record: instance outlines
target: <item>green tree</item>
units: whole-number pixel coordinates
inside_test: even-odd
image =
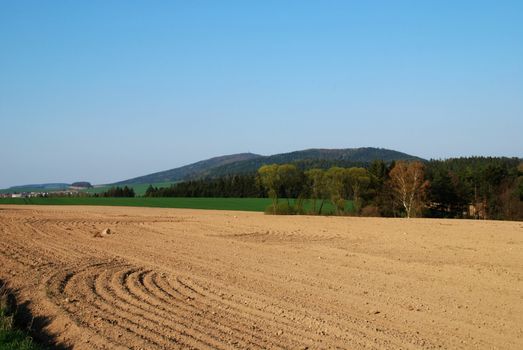
[[[279,183],[280,188],[278,189],[284,194],[287,199],[287,202],[290,207],[289,199],[295,194],[300,191],[298,189],[300,186],[300,173],[296,166],[292,164],[284,164],[277,166],[277,176]]]
[[[281,184],[280,175],[278,169],[279,167],[276,163],[271,165],[265,165],[259,168],[258,173],[261,185],[267,190],[268,195],[272,200],[273,213],[276,213],[277,209],[278,201],[278,194]]]
[[[385,182],[387,178],[388,172],[387,166],[383,160],[374,160],[371,164],[369,168],[369,172],[371,179],[372,183],[373,181],[376,188],[381,188]]]
[[[355,211],[356,213],[360,212],[362,206],[362,202],[361,197],[362,192],[366,190],[370,183],[370,178],[369,174],[366,169],[362,168],[353,167],[346,170],[346,176],[349,188],[353,198]]]
[[[313,212],[316,213],[317,203],[318,200],[321,200],[319,208],[317,213],[321,215],[321,212],[326,198],[328,198],[328,194],[327,181],[325,171],[321,169],[315,168],[316,169],[311,169],[305,172],[306,177],[308,182],[307,184],[310,191],[310,197],[313,201]]]
[[[157,191],[157,189],[155,188],[150,184],[146,190],[145,193],[145,197],[153,197]]]
[[[345,168],[337,167],[332,167],[326,171],[325,175],[327,182],[327,186],[330,196],[333,205],[334,205],[337,216],[343,213],[345,206],[345,190],[347,181],[347,173]]]
[[[459,179],[456,177],[448,170],[444,167],[437,167],[432,172],[430,179],[430,186],[428,192],[428,198],[431,204],[432,211],[435,211],[435,216],[458,217],[464,210],[465,203],[460,197],[458,191]]]

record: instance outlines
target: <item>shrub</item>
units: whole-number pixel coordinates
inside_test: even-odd
[[[283,201],[285,202],[279,202],[276,206],[276,208],[273,207],[273,205],[268,206],[265,211],[265,214],[280,215],[291,215],[302,214],[303,210],[296,206],[288,203],[289,202]]]
[[[364,217],[380,217],[380,211],[378,207],[374,205],[367,205],[361,209],[360,215]]]

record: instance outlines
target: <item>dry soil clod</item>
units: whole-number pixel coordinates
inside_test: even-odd
[[[111,228],[107,228],[102,231],[103,232],[98,232],[94,234],[94,237],[100,238],[106,236],[113,234],[113,232],[109,229]]]

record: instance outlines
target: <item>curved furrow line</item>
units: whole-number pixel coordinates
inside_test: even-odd
[[[89,275],[82,278],[81,283],[91,294],[91,299],[88,306],[99,312],[103,316],[97,316],[98,320],[102,321],[111,327],[116,327],[122,330],[123,341],[118,339],[119,334],[114,332],[109,332],[112,330],[103,329],[104,336],[124,345],[127,344],[133,344],[137,340],[143,343],[143,346],[159,348],[165,348],[166,345],[171,346],[179,342],[176,339],[167,337],[159,333],[155,330],[143,324],[134,321],[133,318],[142,319],[139,315],[127,312],[125,308],[113,303],[115,302],[107,301],[99,291],[96,285],[96,275]],[[96,328],[97,324],[88,326],[92,328]]]
[[[191,280],[187,281],[179,277],[168,279],[151,270],[144,270],[119,261],[107,261],[71,269],[56,276],[54,283],[51,278],[49,284],[55,295],[55,303],[61,307],[81,324],[117,345],[134,344],[138,341],[146,345],[146,348],[182,347],[218,349],[229,348],[276,348],[321,347],[326,338],[318,335],[306,326],[289,320],[275,313],[223,298],[212,289]],[[61,303],[67,296],[78,297],[78,293],[82,296],[90,309],[101,315],[94,318],[98,322],[93,322],[93,318],[78,312],[73,306]],[[328,336],[331,346],[344,347],[361,333],[366,333],[364,329],[348,329],[343,327],[343,331],[351,331],[342,338]],[[311,318],[296,310],[288,310],[300,318]],[[157,330],[166,330],[167,334],[161,334]],[[387,343],[386,337],[377,336]],[[220,311],[210,315],[212,309]],[[371,334],[361,334],[365,338]],[[98,330],[100,322],[103,326]]]
[[[72,238],[72,244],[68,248],[64,246],[62,241],[51,235],[47,235],[45,241],[33,239],[33,243],[39,246],[39,248],[44,250],[48,247],[54,248],[53,249],[60,254],[60,261],[65,261],[63,257],[64,252],[68,256],[68,260],[78,260],[83,259],[87,256],[96,254],[96,252],[93,248],[91,243],[87,241],[87,244],[83,241]],[[55,233],[65,230],[64,228],[59,228],[57,225],[53,224],[50,226],[40,229],[32,227],[32,229],[42,233],[46,231],[54,232]],[[84,227],[81,232],[88,233],[91,237],[92,232]],[[69,235],[71,234],[67,229],[66,231]]]
[[[32,268],[35,266],[33,262],[29,257],[30,255],[25,251],[16,246],[9,243],[0,242],[0,255],[1,255],[10,260],[27,268]]]
[[[196,349],[196,347],[185,344],[179,339],[174,337],[174,335],[167,336],[159,332],[158,329],[161,329],[161,325],[145,318],[142,314],[131,311],[128,304],[117,302],[105,293],[100,290],[99,280],[100,274],[89,275],[86,280],[88,289],[90,290],[93,301],[98,309],[108,314],[111,320],[115,320],[119,324],[125,324],[127,331],[132,333],[135,336],[147,343],[149,348],[151,344],[159,348],[172,347],[176,345],[187,348]],[[134,320],[153,322],[153,325],[147,325],[142,322],[138,323]]]
[[[178,329],[170,327],[164,323],[165,319],[154,317],[147,311],[129,303],[128,301],[123,301],[108,291],[106,283],[111,280],[106,271],[94,278],[94,293],[113,308],[119,310],[119,314],[115,314],[116,317],[120,317],[129,320],[133,317],[147,322],[141,325],[142,330],[147,330],[148,333],[146,337],[154,336],[156,342],[163,341],[166,346],[172,346],[172,343],[178,343],[188,348],[199,349],[207,348],[212,350],[213,346],[204,342],[194,338],[184,329]],[[168,328],[172,334],[170,335],[165,335],[159,332],[158,329],[165,329]],[[152,323],[148,326],[146,323]]]
[[[60,276],[63,278],[49,279],[48,283],[50,293],[55,295],[51,297],[57,306],[68,313],[78,324],[87,328],[103,338],[108,342],[126,347],[137,342],[143,344],[137,348],[149,348],[153,346],[160,349],[171,348],[175,346],[193,349],[197,348],[184,344],[180,344],[176,339],[167,337],[152,328],[134,321],[126,314],[126,310],[105,300],[97,290],[96,281],[98,272],[89,267],[81,270],[63,272],[54,276]],[[68,290],[77,298],[79,293],[83,302],[87,306],[87,310],[76,310],[75,306],[67,303],[63,304],[64,297],[69,296]],[[115,313],[116,309],[125,315]],[[130,314],[139,320],[139,316]]]
[[[64,303],[65,295],[64,289],[72,278],[73,276],[72,272],[63,271],[51,276],[45,283],[45,288],[47,296],[59,309],[63,311],[80,327],[85,328],[95,336],[102,338],[108,344],[114,346],[119,346],[123,347],[127,344],[124,341],[129,331],[129,329],[120,325],[113,325],[111,326],[121,330],[124,336],[123,339],[112,339],[112,337],[103,336],[97,331],[98,327],[85,319],[85,314],[91,312],[87,311],[79,312],[78,310],[74,310],[69,304]],[[95,298],[91,297],[88,295],[82,295],[78,288],[77,292],[86,304],[94,310],[98,310],[101,312],[93,303]]]
[[[306,236],[306,242],[301,234],[293,233],[287,233],[276,231],[269,232],[269,231],[264,232],[256,231],[257,232],[239,233],[231,233],[213,234],[208,236],[232,239],[247,242],[257,242],[280,243],[282,244],[287,243],[303,243],[312,242],[331,241],[339,238],[338,236],[314,234]]]
[[[24,259],[20,259],[20,255],[19,251],[16,246],[13,245],[8,243],[2,242],[0,242],[0,255],[4,256],[8,259],[13,261],[19,263],[24,266],[31,266],[33,265],[29,263]]]
[[[276,339],[272,339],[263,334],[269,331],[261,332],[254,321],[250,322],[240,315],[231,314],[228,310],[222,309],[208,303],[204,303],[199,300],[191,299],[185,299],[189,308],[194,312],[204,312],[206,317],[212,318],[211,325],[215,328],[219,328],[222,333],[233,334],[235,338],[257,348],[276,348],[285,349],[287,345]],[[182,295],[173,297],[161,290],[156,290],[157,295],[163,294],[161,297],[167,305],[172,299],[183,301],[184,299]],[[151,287],[147,287],[151,292],[153,287],[159,285],[153,282],[151,276]]]
[[[115,293],[115,297],[117,297],[128,303],[153,314],[163,319],[167,319],[176,323],[180,322],[188,328],[193,327],[193,325],[186,325],[187,316],[194,316],[194,313],[188,311],[185,313],[180,312],[176,309],[187,309],[184,304],[177,305],[169,304],[171,307],[175,306],[174,309],[164,307],[159,299],[155,295],[149,294],[143,292],[143,287],[137,276],[141,274],[151,272],[148,270],[144,270],[136,269],[131,271],[119,271],[112,276],[113,280],[116,279],[118,283],[112,283],[111,286],[112,292]]]
[[[108,219],[102,220],[103,219],[91,220],[87,221],[76,218],[72,218],[70,219],[52,219],[46,220],[48,224],[53,224],[58,226],[75,227],[86,227],[109,226],[130,225],[152,223],[156,223],[159,221],[129,220],[124,220],[126,221],[112,219]]]
[[[283,348],[288,348],[288,344],[277,338],[275,336],[282,327],[274,327],[274,325],[263,324],[264,332],[261,332],[259,321],[265,322],[265,320],[255,316],[248,318],[252,315],[236,310],[223,303],[213,303],[205,298],[189,296],[182,293],[176,288],[164,281],[164,287],[154,276],[151,282],[154,286],[154,290],[163,294],[163,298],[168,304],[168,300],[174,299],[183,301],[189,299],[191,304],[199,310],[219,310],[219,313],[215,313],[213,317],[224,321],[227,326],[237,332],[248,334],[262,343],[270,343],[272,347],[277,346]],[[288,332],[282,337],[286,340],[295,342],[297,346],[304,346],[303,337],[295,338],[289,338],[290,332]],[[262,348],[266,348],[268,345],[258,344]],[[232,326],[234,324],[242,327],[242,329]],[[265,334],[265,337],[260,335],[260,333]],[[270,327],[272,331],[266,329]]]
[[[110,296],[103,295],[102,289],[101,288],[97,288],[97,290],[100,296],[101,297],[109,303],[114,301],[110,297],[114,298],[115,296],[114,295]],[[178,330],[172,329],[182,334],[186,333],[191,330],[190,325],[186,330],[182,330],[181,332]],[[130,275],[135,271],[127,270],[123,270],[124,274],[129,275]],[[220,343],[218,339],[218,343],[211,346],[211,345],[207,344],[209,347],[216,348],[221,342]],[[139,299],[138,301],[139,305],[137,306],[143,306],[144,301]],[[122,309],[125,311],[129,311],[128,309],[124,309],[126,308],[124,307],[129,305],[124,305]],[[138,316],[144,317],[149,315],[143,315],[145,314],[141,313]],[[201,344],[197,344],[197,348],[202,348]],[[152,319],[149,321],[154,322],[158,322],[158,320],[152,320]],[[164,319],[160,317],[160,322],[164,321]],[[184,318],[183,317],[188,315],[181,315],[182,319]],[[128,301],[124,301],[123,304],[128,303]],[[180,323],[180,320],[177,320],[177,323]],[[125,266],[119,266],[122,267],[128,267],[127,265]],[[191,335],[189,334],[185,334],[190,337]],[[117,270],[115,271],[119,271],[121,270]],[[142,303],[142,305],[139,304]],[[112,275],[107,275],[110,276]]]
[[[252,338],[243,340],[261,348],[267,347],[269,341],[261,336],[257,332],[253,330],[254,322],[245,321],[241,315],[234,315],[229,312],[222,312],[223,309],[209,303],[205,303],[199,298],[188,298],[181,293],[176,294],[165,291],[155,280],[159,278],[157,273],[153,273],[142,276],[144,289],[145,288],[146,292],[155,295],[164,305],[171,306],[174,300],[184,304],[187,310],[192,313],[204,313],[215,320],[212,321],[204,319],[210,323],[211,327],[217,328],[226,333],[232,330],[238,335],[248,335]],[[286,348],[281,344],[276,342],[279,347]],[[269,345],[275,346],[274,342]],[[218,310],[218,313],[212,310]]]
[[[44,221],[44,219],[31,217],[26,219],[22,218],[21,221],[22,224],[33,224],[40,223]]]
[[[253,322],[240,322],[244,327],[243,329],[228,325],[219,331],[228,338],[234,333],[234,338],[229,339],[229,344],[241,345],[240,342],[248,342],[240,348],[243,348],[248,344],[260,348],[265,348],[269,347],[274,348],[288,348],[288,344],[283,344],[272,336],[264,339],[257,334],[261,333],[253,330]],[[179,317],[186,317],[189,315],[202,317],[201,313],[210,308],[206,303],[203,308],[187,304],[187,297],[180,293],[179,297],[173,295],[169,296],[166,301],[164,297],[164,303],[167,307],[163,308],[166,312],[171,313],[175,310],[167,308],[173,306],[172,301],[173,297],[181,302],[176,308],[183,308],[186,313]],[[161,308],[158,302],[158,295],[153,295],[152,298],[156,303],[151,302],[148,298],[153,291],[145,285],[145,278],[140,277],[128,279],[134,283],[136,288],[145,289],[141,292],[149,294],[141,294],[136,296],[136,300],[141,303],[145,301],[155,308]],[[231,315],[224,313],[229,317],[220,317],[220,314],[211,316],[214,318],[219,317],[228,323],[235,324],[239,323],[238,318],[242,319],[241,315]],[[209,322],[213,329],[217,327],[217,322],[210,321],[204,319],[207,324],[205,328],[209,327]],[[247,334],[251,335],[251,339],[237,338],[241,334]],[[139,276],[147,276],[148,271],[141,271],[140,273],[136,272]],[[296,342],[296,346],[303,345],[303,342]],[[133,293],[129,288],[125,293]],[[193,329],[195,325],[188,325]],[[191,303],[194,303],[194,299],[191,298]],[[119,282],[118,286],[123,285]],[[224,341],[217,340],[222,343]],[[275,329],[274,334],[277,334]],[[288,340],[288,337],[283,337]]]
[[[154,280],[156,288],[169,296],[173,298],[177,298],[176,293],[183,299],[190,298],[193,302],[198,301],[204,305],[203,308],[225,310],[232,322],[242,324],[247,329],[252,328],[253,320],[258,321],[263,321],[263,328],[271,328],[269,339],[274,342],[279,343],[283,347],[289,347],[285,343],[276,341],[277,332],[281,331],[285,332],[280,336],[288,341],[291,341],[299,346],[303,346],[307,343],[319,343],[321,340],[311,337],[311,331],[306,329],[299,329],[297,323],[286,323],[282,322],[281,317],[275,314],[266,314],[262,311],[257,309],[248,309],[242,310],[243,306],[233,302],[229,302],[217,296],[215,297],[204,294],[187,285],[178,276],[176,280],[180,285],[181,288],[177,288],[168,281],[161,279]],[[189,293],[182,292],[185,288]]]
[[[33,231],[33,232],[38,234],[39,236],[49,238],[54,238],[54,235],[53,235],[46,230],[45,231],[38,228],[35,226],[42,227],[47,227],[45,226],[49,224],[48,223],[44,221],[42,222],[29,222],[24,225],[26,227]]]
[[[160,327],[166,328],[184,338],[184,342],[198,348],[216,348],[222,343],[216,338],[213,345],[207,340],[197,338],[190,334],[192,325],[187,325],[187,315],[175,315],[177,313],[170,312],[159,314],[155,307],[150,305],[150,302],[143,299],[135,297],[122,283],[126,283],[121,279],[140,271],[139,269],[133,269],[131,270],[120,270],[110,276],[107,281],[109,284],[104,288],[108,288],[104,292],[108,294],[113,300],[127,307],[126,311],[136,315]],[[113,288],[112,283],[115,278],[117,282]],[[123,273],[121,276],[117,276],[118,272]],[[170,321],[174,326],[165,322]],[[120,291],[116,287],[122,288]],[[178,316],[178,318],[173,317]]]
[[[19,257],[15,254],[13,254],[6,250],[0,252],[0,256],[1,255],[7,259],[12,261],[13,263],[22,265],[23,266],[26,268],[32,268],[33,266],[32,264],[26,261],[24,261],[18,258]],[[5,248],[0,248],[3,249]]]
[[[215,343],[214,347],[219,347],[223,344],[223,340],[207,331],[210,329],[214,329],[231,343],[233,340],[230,336],[230,332],[224,331],[216,328],[214,324],[200,315],[203,310],[192,309],[187,304],[187,300],[179,300],[178,304],[162,302],[155,294],[148,292],[147,288],[142,284],[143,282],[141,275],[150,271],[141,271],[133,278],[128,278],[132,276],[123,276],[123,283],[117,286],[124,288],[126,293],[135,300],[147,303],[149,307],[153,309],[161,317],[172,318],[174,315],[181,319],[183,324],[191,331],[196,329],[201,335],[205,335],[213,339]],[[198,320],[187,325],[187,321],[191,322],[192,317],[198,317]],[[207,323],[205,328],[200,326],[201,323]],[[242,347],[244,347],[248,344],[243,344]]]
[[[312,337],[313,331],[310,327],[300,325],[293,321],[283,317],[274,312],[264,310],[248,305],[224,299],[213,290],[197,283],[192,280],[192,284],[188,281],[183,282],[179,277],[177,282],[182,284],[192,290],[201,295],[207,292],[207,298],[216,300],[236,309],[241,313],[249,313],[260,319],[264,319],[269,322],[273,322],[278,324],[280,328],[285,329],[301,339],[307,339],[313,342],[318,343],[322,342],[324,335]],[[359,327],[354,328],[354,322],[342,323],[337,318],[329,317],[329,326],[337,328],[337,334],[349,334],[353,335],[357,334],[363,337],[375,337],[375,333],[371,330]],[[309,316],[299,308],[287,309],[302,319],[301,325],[304,319],[309,319],[311,324],[321,325],[325,320],[323,314],[321,319]],[[338,337],[334,338],[330,338],[334,340],[343,348],[346,344],[347,339]],[[244,295],[250,302],[253,299]],[[259,302],[263,302],[263,298],[259,297]]]
[[[47,233],[44,231],[37,228],[32,225],[27,225],[27,227],[37,234],[40,237],[45,239],[45,243],[40,241],[41,240],[33,239],[33,243],[39,246],[41,250],[45,252],[54,256],[58,257],[61,262],[71,260],[71,251],[64,246],[63,244],[55,243],[56,237]]]
[[[226,305],[230,309],[232,308],[235,312],[241,315],[251,315],[257,319],[261,319],[273,325],[277,330],[282,329],[288,333],[292,334],[297,339],[306,339],[309,341],[317,343],[322,341],[318,338],[311,337],[311,330],[285,318],[280,315],[256,308],[225,299],[210,289],[199,285],[189,285],[189,282],[185,282],[178,278],[177,279],[177,283],[181,284],[186,289],[198,295],[205,295],[208,299],[220,304]],[[166,281],[172,289],[174,288],[170,282]],[[308,317],[305,315],[300,315],[303,317]]]
[[[164,292],[160,291],[156,285],[152,282],[152,276],[156,273],[142,273],[139,275],[140,284],[136,286],[143,289],[143,293],[150,295],[157,300],[158,304],[156,307],[166,310],[174,305],[193,317],[197,315],[199,323],[205,323],[205,329],[213,329],[221,334],[231,342],[242,343],[241,348],[249,346],[255,346],[259,348],[275,347],[275,345],[281,348],[286,348],[281,344],[274,342],[270,343],[267,339],[262,338],[258,333],[252,330],[253,323],[240,322],[237,315],[231,315],[227,312],[211,312],[216,307],[210,307],[206,304],[183,296],[184,295],[175,296],[171,296]],[[244,326],[239,329],[236,325]],[[235,337],[230,337],[232,333]],[[246,335],[250,336],[248,340]],[[211,317],[213,320],[206,318]]]
[[[65,289],[73,277],[92,268],[108,265],[108,262],[99,262],[99,263],[83,265],[74,268],[65,269],[55,273],[48,278],[44,283],[47,293],[52,296],[58,297],[57,293],[60,294],[65,294]],[[56,288],[52,287],[56,284]]]
[[[181,301],[180,305],[176,305],[170,304],[171,308],[165,308],[160,305],[157,298],[153,296],[151,301],[151,295],[144,292],[143,287],[136,278],[128,278],[134,275],[132,274],[121,276],[123,282],[116,285],[122,289],[119,293],[123,293],[126,297],[131,298],[133,303],[138,303],[137,307],[144,308],[153,313],[162,320],[169,319],[179,326],[183,326],[186,333],[191,334],[197,329],[196,335],[190,335],[196,340],[206,342],[209,347],[216,348],[223,348],[223,339],[209,333],[207,327],[200,326],[202,319],[191,322],[191,317],[197,316],[193,311],[185,306],[186,301]],[[235,339],[230,338],[230,334],[226,332],[219,333],[232,343]],[[200,339],[203,335],[211,339]],[[134,273],[136,275],[144,271],[138,271]],[[245,348],[246,344],[239,348]],[[143,305],[145,302],[146,306]]]

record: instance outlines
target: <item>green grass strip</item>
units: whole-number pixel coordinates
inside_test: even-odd
[[[198,209],[250,211],[263,212],[273,202],[268,198],[201,198],[171,197],[153,198],[145,197],[123,198],[83,197],[62,197],[40,198],[37,197],[33,198],[0,198],[0,204],[17,204],[40,205],[86,205],[109,206],[122,206],[147,207]],[[327,201],[324,206],[323,213],[328,214],[333,212],[333,208],[331,203]],[[311,201],[306,201],[305,208],[307,211],[312,209],[312,205]],[[351,201],[347,201],[346,210],[351,211],[353,206]],[[280,202],[285,201],[285,199],[280,199]]]

